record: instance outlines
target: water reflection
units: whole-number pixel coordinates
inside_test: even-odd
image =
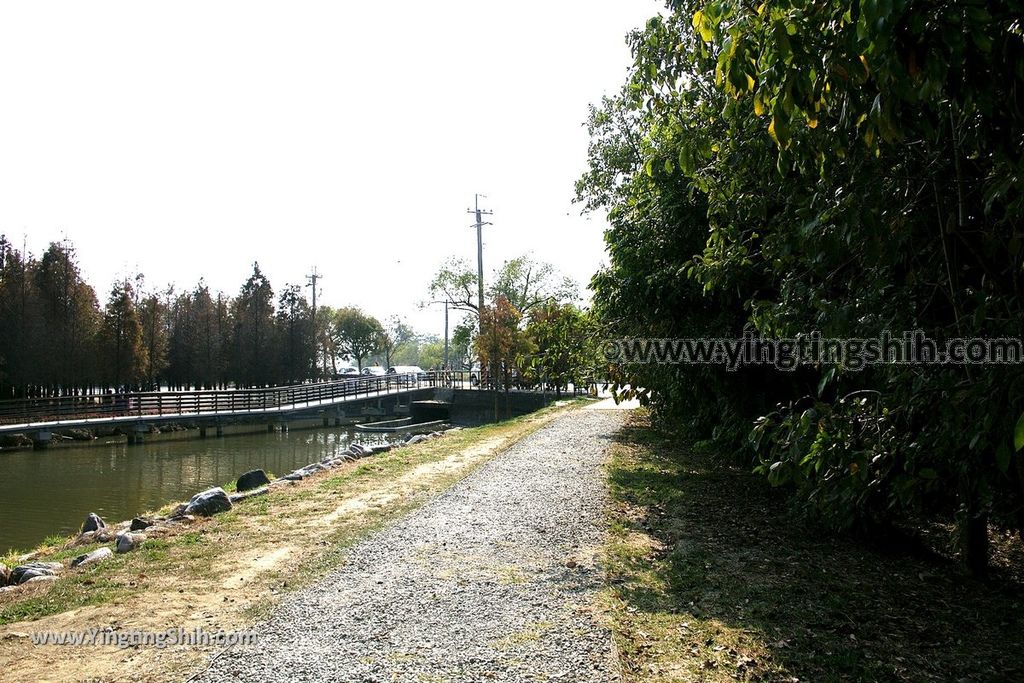
[[[140,445],[113,444],[0,453],[0,552],[33,547],[50,534],[69,534],[78,530],[87,512],[95,512],[111,523],[187,498],[206,487],[228,483],[245,471],[258,468],[280,475],[343,450],[354,440],[371,445],[387,440],[385,435],[360,433],[354,439],[352,432],[342,428],[293,430],[286,432],[262,432],[204,439],[152,440]]]

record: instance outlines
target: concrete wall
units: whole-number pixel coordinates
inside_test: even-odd
[[[495,413],[495,392],[478,390],[455,390],[451,399],[451,421],[456,424],[471,425],[494,421]],[[531,392],[511,391],[507,394],[497,391],[498,414],[500,420],[529,413],[539,409],[555,400],[553,394],[544,395]]]

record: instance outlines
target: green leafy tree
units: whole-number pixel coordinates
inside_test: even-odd
[[[595,369],[597,360],[597,330],[590,315],[570,304],[550,304],[533,309],[525,333],[536,349],[531,358],[527,374],[532,381],[553,385],[558,395],[572,383],[587,381]]]
[[[590,169],[576,186],[586,208],[609,210],[609,267],[594,278],[595,306],[607,330],[635,336],[740,336],[743,330],[781,339],[819,330],[825,337],[872,338],[888,331],[921,330],[936,339],[1020,336],[1021,224],[1024,64],[1020,2],[887,3],[681,2],[630,36],[636,63],[620,96],[606,100],[591,112]],[[1024,405],[1021,366],[935,366],[877,365],[861,370],[840,361],[784,373],[757,367],[734,373],[707,367],[618,368],[620,383],[647,388],[644,398],[663,416],[687,417],[696,429],[736,445],[755,421],[749,444],[757,467],[774,484],[792,489],[798,509],[837,528],[883,529],[924,516],[957,522],[964,560],[976,572],[984,571],[990,522],[1024,531],[1024,478],[1013,435]]]
[[[489,298],[495,300],[500,296],[504,296],[514,308],[524,315],[529,314],[533,309],[546,303],[569,303],[579,300],[579,285],[570,278],[559,275],[552,264],[535,260],[528,254],[504,262],[496,274],[493,283],[489,289]]]
[[[537,306],[547,302],[565,303],[577,301],[579,297],[579,286],[570,278],[559,275],[552,264],[535,260],[528,254],[504,262],[493,274],[490,286],[486,288],[487,299],[493,301],[502,295],[524,315]],[[432,298],[440,302],[447,301],[453,310],[467,311],[477,315],[478,279],[476,269],[463,259],[448,259],[436,274],[429,287]]]
[[[377,320],[354,307],[344,307],[336,311],[333,328],[334,345],[339,355],[345,358],[356,360],[358,369],[362,369],[363,360],[379,350],[383,328]]]
[[[452,328],[449,341],[449,364],[453,370],[471,370],[473,362],[473,353],[477,332],[476,320],[471,316],[467,316]]]
[[[477,271],[464,259],[448,258],[441,267],[429,285],[429,291],[432,298],[441,302],[447,301],[453,310],[466,311],[478,315],[478,283]]]
[[[416,360],[413,364],[428,369],[442,369],[444,360],[444,346],[443,342],[435,337],[424,341],[418,345]]]

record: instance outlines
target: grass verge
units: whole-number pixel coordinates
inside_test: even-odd
[[[198,522],[178,535],[148,540],[139,552],[119,556],[86,570],[67,573],[38,595],[19,600],[15,593],[0,602],[0,625],[31,619],[128,596],[138,588],[137,575],[166,571],[169,563],[194,578],[207,575],[211,560],[239,548],[234,540],[256,517],[262,534],[282,532],[301,525],[302,518],[314,518],[335,508],[338,502],[381,487],[415,468],[441,462],[475,445],[499,438],[504,447],[534,431],[566,406],[549,408],[504,422],[449,432],[444,438],[378,455],[342,469],[238,503],[233,510]],[[401,516],[470,473],[471,469],[451,468],[409,483],[401,492],[359,508],[358,515],[342,524],[322,528],[312,542],[324,550],[306,559],[300,567],[290,567],[288,572],[296,577],[289,587],[307,584],[335,565],[347,546],[386,522]],[[73,538],[51,537],[33,551],[35,561],[50,562],[67,560],[108,544],[98,544],[68,548],[62,547]],[[18,563],[14,551],[0,560],[12,568]],[[143,517],[168,513],[176,507],[176,502]]]
[[[636,411],[614,445],[608,471],[612,503],[605,557],[609,581],[604,597],[626,681],[833,681],[1021,680],[1024,675],[1024,651],[1017,645],[1024,634],[1021,617],[1024,595],[1021,585],[1005,576],[984,582],[971,579],[950,563],[876,548],[856,539],[817,534],[789,518],[784,497],[746,469],[731,466],[729,456],[652,428],[645,412]]]

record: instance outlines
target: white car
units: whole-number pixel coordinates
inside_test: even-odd
[[[380,366],[371,366],[362,368],[361,375],[366,376],[383,376],[387,373],[384,368]]]
[[[427,379],[427,374],[423,369],[418,366],[395,366],[388,368],[387,373],[389,375],[398,375],[408,379]]]

